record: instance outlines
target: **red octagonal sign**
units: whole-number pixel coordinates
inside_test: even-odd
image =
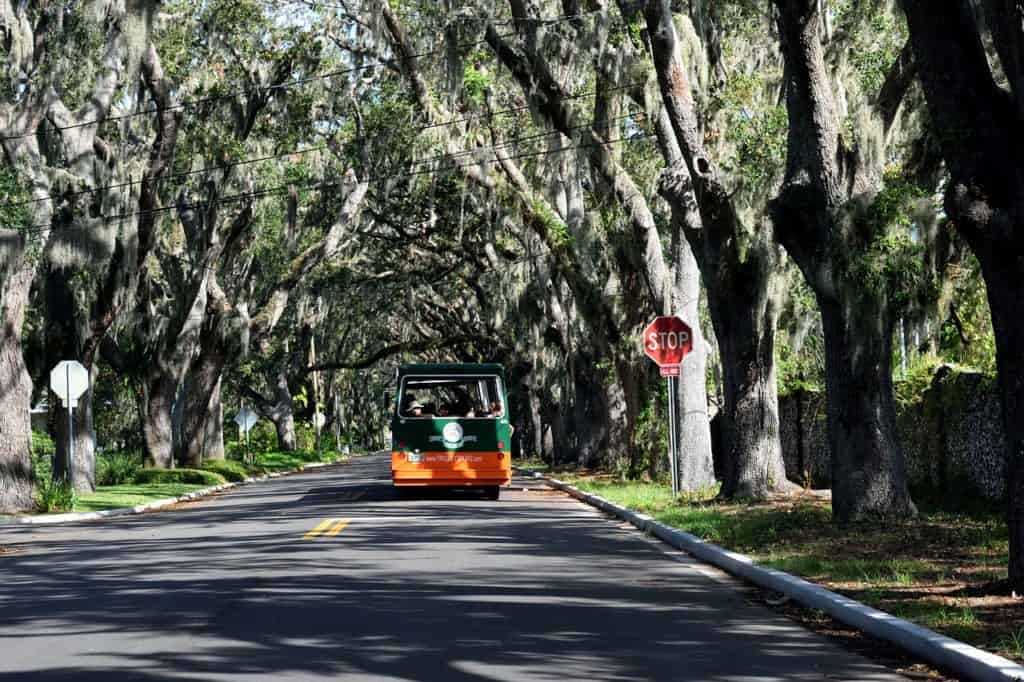
[[[677,317],[658,317],[644,330],[644,352],[660,366],[662,376],[680,376],[679,366],[683,359],[692,349],[692,330],[686,323]]]

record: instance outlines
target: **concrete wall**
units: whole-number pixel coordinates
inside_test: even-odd
[[[957,370],[945,366],[938,369],[929,388],[914,400],[898,409],[898,431],[906,458],[911,487],[916,492],[925,491],[934,495],[974,496],[997,499],[1005,497],[1005,443],[1000,404],[994,379],[982,374]],[[824,393],[802,392],[780,397],[780,431],[788,478],[821,489],[830,485],[830,461],[827,441]]]

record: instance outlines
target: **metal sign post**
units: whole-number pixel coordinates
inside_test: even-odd
[[[669,449],[671,484],[673,497],[677,497],[680,492],[679,461],[678,432],[677,380],[674,376],[667,377],[668,389],[669,433]]]
[[[692,349],[692,329],[678,317],[658,317],[644,331],[644,352],[659,365],[661,376],[666,377],[668,382],[669,445],[670,472],[673,496],[677,497],[681,491],[680,460],[681,454],[678,433],[680,419],[678,400],[678,384],[681,373],[680,367],[684,358]]]
[[[65,476],[68,481],[72,481],[72,472],[74,465],[74,455],[73,410],[72,404],[74,401],[70,399],[66,401],[67,409],[68,435],[68,466],[65,472]],[[70,366],[65,365],[65,383],[66,395],[71,396],[71,391]]]
[[[80,363],[76,361],[62,361],[53,368],[50,374],[50,387],[67,408],[68,440],[68,461],[65,473],[66,478],[69,482],[73,481],[74,459],[74,441],[73,410],[77,405],[78,400],[89,388],[90,379],[88,370]]]
[[[249,433],[258,420],[258,415],[243,404],[242,407],[234,419],[235,423],[245,432],[246,452],[245,458],[250,462],[250,467],[253,462],[253,456],[251,451]]]

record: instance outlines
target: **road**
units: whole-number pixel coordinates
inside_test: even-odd
[[[463,495],[399,499],[389,485],[387,459],[377,454],[327,469],[248,487],[173,511],[56,527],[0,527],[0,545],[15,551],[0,555],[0,680],[298,680],[449,681],[454,682],[584,680],[904,680],[765,608],[747,602],[730,580],[565,496],[521,479],[496,502]]]

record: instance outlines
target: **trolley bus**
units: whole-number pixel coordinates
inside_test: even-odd
[[[396,389],[391,416],[393,485],[400,488],[416,486],[481,487],[491,499],[498,499],[500,487],[509,483],[511,476],[511,438],[512,434],[502,366],[497,364],[415,364],[398,367],[396,374]]]

